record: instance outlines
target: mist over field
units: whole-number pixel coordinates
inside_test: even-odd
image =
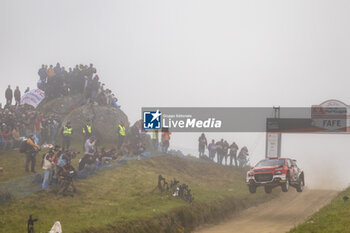
[[[27,86],[34,88],[38,79],[37,71],[42,64],[55,64],[59,62],[67,68],[82,63],[93,63],[102,81],[115,92],[131,123],[141,118],[140,109],[145,106],[190,107],[265,107],[280,106],[307,107],[331,99],[338,99],[350,104],[349,81],[350,42],[349,13],[350,5],[348,1],[218,1],[107,1],[5,1],[0,2],[0,26],[2,35],[0,39],[1,88],[4,92],[8,84],[19,85],[22,93]],[[346,149],[348,137],[331,135],[285,135],[283,139],[282,151],[285,156],[296,157],[310,179],[312,174],[317,174],[307,185],[318,187],[317,181],[335,176],[331,185],[344,187],[347,183],[345,164],[350,162]],[[247,145],[251,153],[251,162],[257,162],[265,156],[265,134],[232,134],[213,135],[207,138],[235,140],[240,146]],[[173,134],[170,147],[183,149],[185,153],[196,154],[198,134]],[[332,173],[323,172],[328,166],[338,168],[332,169]]]

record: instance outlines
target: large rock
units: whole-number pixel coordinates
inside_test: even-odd
[[[63,127],[70,120],[73,129],[74,139],[79,139],[81,142],[83,139],[82,129],[88,119],[92,120],[92,127],[93,135],[97,137],[99,141],[106,143],[113,143],[117,142],[118,128],[118,124],[123,120],[127,125],[128,128],[128,118],[124,112],[111,106],[100,106],[88,104],[82,106],[71,111],[67,116],[63,118],[62,125]]]
[[[70,112],[79,107],[85,104],[86,100],[82,94],[76,94],[78,95],[60,97],[52,100],[50,101],[45,101],[41,103],[38,107],[38,108],[41,112],[45,112],[54,113],[63,118],[63,117],[67,116]]]

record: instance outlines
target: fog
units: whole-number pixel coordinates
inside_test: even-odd
[[[66,1],[34,1],[1,0],[0,5],[0,74],[1,80],[0,89],[4,92],[8,84],[19,85],[22,91],[28,86],[34,88],[38,79],[37,71],[42,64],[55,64],[59,62],[67,68],[82,63],[93,63],[96,67],[101,80],[115,92],[131,123],[141,118],[141,107],[148,106],[175,107],[241,107],[245,106],[256,107],[282,106],[289,107],[307,107],[331,99],[338,99],[350,104],[349,80],[350,42],[349,13],[350,1],[299,0],[293,1],[223,1],[189,0],[169,1],[160,0],[144,1],[88,1],[84,0]],[[348,135],[296,135],[283,135],[283,155],[294,156],[305,169],[310,187],[319,187],[331,178],[334,188],[347,186],[349,178],[345,166],[350,160],[347,156]],[[265,134],[232,134],[208,135],[208,138],[226,138],[230,141],[235,140],[240,145],[247,145],[252,155],[252,162],[263,158],[265,150]],[[196,153],[198,134],[173,134],[171,148],[181,148],[188,153]],[[4,93],[0,98],[4,103]]]

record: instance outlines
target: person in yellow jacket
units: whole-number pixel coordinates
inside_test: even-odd
[[[71,123],[68,121],[66,125],[62,128],[62,149],[65,150],[69,150],[71,143],[71,139],[73,132],[73,130],[71,126]]]
[[[27,139],[26,144],[26,149],[25,151],[26,155],[26,159],[25,168],[26,172],[29,172],[29,163],[31,163],[31,172],[35,173],[36,155],[39,150],[40,150],[40,146],[37,145],[34,135],[32,135]]]
[[[50,65],[49,69],[47,71],[47,75],[48,79],[50,79],[54,77],[56,75],[54,70],[53,65]]]
[[[126,135],[126,130],[124,121],[122,120],[118,125],[118,149],[120,149],[125,139]]]
[[[89,120],[87,120],[85,125],[84,125],[82,129],[83,137],[84,141],[83,139],[83,148],[85,145],[86,140],[90,138],[92,135],[92,128],[91,121]]]
[[[159,141],[159,133],[158,129],[154,129],[152,132],[152,142],[154,150],[154,151],[158,151]]]

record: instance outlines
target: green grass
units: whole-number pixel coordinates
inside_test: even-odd
[[[3,172],[0,172],[0,182],[15,179],[21,177],[32,175],[34,173],[26,172],[25,169],[26,153],[21,153],[17,150],[7,150],[9,151],[2,152],[0,155],[0,167],[4,168]],[[36,156],[36,162],[35,171],[38,172],[42,172],[41,164],[42,156],[49,149],[43,149],[43,150],[39,152]],[[71,147],[77,151],[82,151],[82,145],[79,145],[76,143]],[[76,165],[78,160],[74,160],[74,165]],[[80,153],[79,158],[83,155],[81,154]]]
[[[321,209],[311,217],[304,223],[294,228],[289,232],[293,233],[343,233],[350,232],[350,201],[344,202],[343,197],[346,196],[350,196],[350,187],[344,191],[340,193],[337,197],[332,200],[332,202]]]
[[[255,195],[250,195],[244,181],[244,172],[230,167],[225,167],[214,164],[197,162],[170,156],[164,156],[155,158],[129,162],[121,166],[108,169],[99,172],[90,179],[80,180],[77,184],[79,193],[72,197],[64,197],[56,195],[55,190],[43,191],[29,196],[23,199],[10,201],[0,207],[0,232],[25,232],[26,219],[31,214],[40,219],[35,225],[37,232],[47,232],[56,220],[60,221],[64,232],[158,232],[187,232],[200,224],[214,221],[228,216],[236,211],[273,198],[279,194],[266,195],[260,188]],[[189,185],[195,198],[195,202],[190,204],[165,194],[161,194],[156,190],[157,180],[159,173],[169,180],[175,178]]]
[[[4,171],[0,173],[0,182],[21,177],[30,175],[31,173],[25,172],[25,165],[26,155],[23,153],[19,153],[19,151],[17,150],[8,150],[10,151],[2,152],[0,155],[0,167],[3,167]],[[41,162],[41,153],[39,157],[39,155],[37,155],[36,160],[37,160],[35,168],[37,172],[41,172],[41,166],[40,168]]]

